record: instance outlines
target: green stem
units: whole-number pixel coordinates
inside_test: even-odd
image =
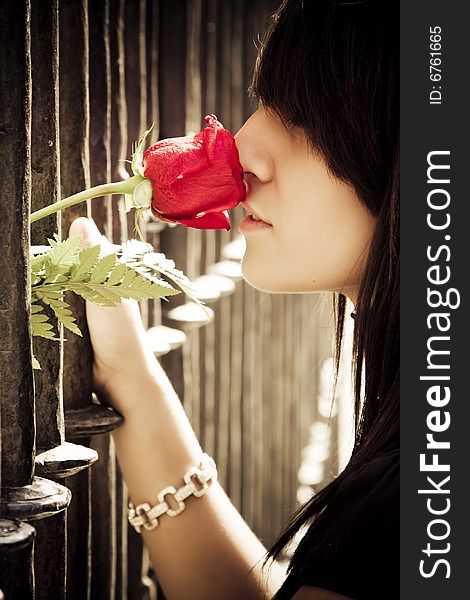
[[[96,186],[75,194],[34,212],[30,216],[30,222],[33,223],[60,210],[67,208],[92,198],[114,194],[133,194],[134,190],[145,178],[139,175],[135,175],[126,180]]]

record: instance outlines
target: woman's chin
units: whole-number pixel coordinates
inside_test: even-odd
[[[243,259],[242,264],[242,276],[246,283],[258,291],[273,294],[299,294],[322,293],[331,291],[330,287],[321,285],[322,282],[308,280],[304,282],[302,279],[294,280],[288,277],[282,278],[278,270],[270,277],[266,269],[250,268],[249,262]]]
[[[248,262],[243,258],[241,268],[242,266],[242,276],[246,283],[258,291],[270,293],[274,291],[271,284],[275,282],[269,282],[269,278],[266,277],[266,273],[263,273],[261,269],[254,269],[249,267],[246,263]]]
[[[258,291],[268,293],[289,293],[294,292],[287,283],[283,281],[281,277],[279,277],[279,271],[277,271],[271,278],[266,270],[266,269],[259,268],[255,269],[250,267],[244,259],[242,262],[242,275],[246,283]]]

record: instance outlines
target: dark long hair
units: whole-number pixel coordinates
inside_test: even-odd
[[[282,119],[285,125],[300,127],[306,134],[312,147],[319,151],[331,173],[342,181],[352,185],[364,205],[377,220],[358,294],[355,312],[352,366],[356,423],[355,441],[351,458],[344,471],[300,509],[270,550],[267,558],[276,558],[304,525],[314,520],[292,558],[290,569],[296,567],[296,559],[315,534],[315,518],[322,513],[341,482],[374,457],[398,443],[399,429],[399,16],[399,0],[371,0],[342,2],[333,0],[285,0],[273,16],[262,40],[249,94]],[[346,296],[336,292],[333,296],[336,325],[335,361],[337,378],[341,353],[345,316]]]

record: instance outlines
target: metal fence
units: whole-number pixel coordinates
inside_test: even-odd
[[[84,338],[67,333],[65,343],[34,337],[34,353],[43,368],[33,373],[31,363],[29,244],[42,244],[56,232],[65,239],[70,222],[78,215],[89,215],[115,244],[132,237],[133,219],[118,210],[120,200],[91,201],[35,223],[30,231],[29,212],[84,188],[124,177],[132,144],[152,122],[156,122],[148,143],[202,129],[205,114],[214,113],[234,133],[252,112],[245,94],[256,53],[255,38],[276,2],[265,0],[2,0],[0,11],[0,179],[2,183],[0,210],[0,338],[1,477],[0,512],[0,585],[7,599],[138,599],[162,597],[141,539],[126,522],[127,491],[118,466],[110,432],[121,424],[122,416],[98,403],[92,392],[92,358],[82,300],[69,298]],[[140,304],[150,343],[170,377],[205,450],[216,459],[222,484],[255,533],[269,546],[296,505],[301,448],[308,440],[311,423],[318,418],[318,364],[331,353],[331,324],[322,309],[322,296],[270,295],[255,290],[242,281],[240,263],[245,248],[236,226],[243,210],[232,210],[232,231],[203,231],[146,220],[143,227],[147,239],[199,285],[201,297],[213,311],[210,323],[181,293],[168,303],[148,302]]]

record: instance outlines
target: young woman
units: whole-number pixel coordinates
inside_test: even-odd
[[[356,437],[352,457],[344,472],[300,510],[268,554],[269,569],[262,564],[267,551],[249,528],[216,481],[201,499],[188,501],[186,510],[175,518],[160,517],[158,527],[142,535],[168,600],[248,600],[262,598],[306,600],[363,599],[398,599],[399,349],[399,182],[398,69],[399,55],[398,2],[383,0],[340,2],[332,0],[285,0],[276,13],[258,57],[251,93],[260,106],[235,136],[249,191],[245,208],[264,221],[264,226],[240,227],[247,240],[242,267],[245,280],[254,287],[271,292],[332,291],[337,319],[337,356],[339,360],[347,296],[355,305],[353,364],[356,417]],[[136,302],[127,301],[115,309],[103,309],[87,303],[87,316],[93,345],[95,386],[101,397],[125,416],[125,424],[113,433],[119,462],[134,504],[155,501],[156,493],[169,485],[181,486],[183,473],[201,460],[202,451],[170,382],[144,342],[144,330]],[[297,549],[287,574],[273,561],[301,527],[309,526]],[[98,230],[84,218],[74,221],[69,234],[83,233],[87,245],[97,240]]]

